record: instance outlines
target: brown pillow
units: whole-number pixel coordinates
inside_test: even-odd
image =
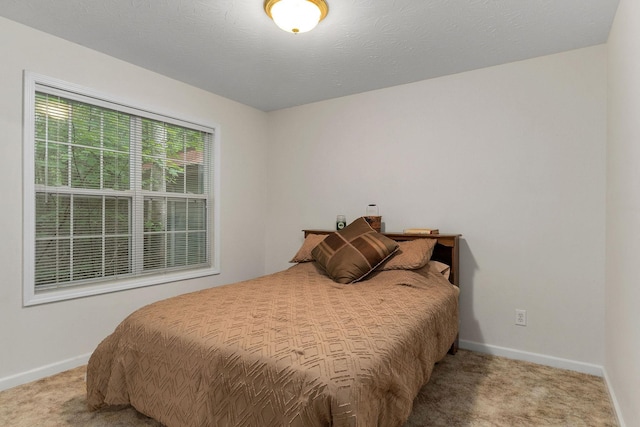
[[[373,230],[364,218],[358,218],[342,230],[330,234],[312,250],[312,255],[334,281],[345,284],[360,281],[397,250],[398,243]]]
[[[436,261],[431,260],[429,263],[430,267],[433,267],[437,272],[441,274],[448,280],[450,276],[450,266],[444,263]]]
[[[425,277],[429,277],[429,273],[433,272],[434,273],[439,274],[449,281],[451,269],[448,265],[434,260],[430,260],[426,265],[420,268],[413,271]]]
[[[314,261],[311,251],[322,241],[327,237],[327,235],[321,234],[309,234],[305,239],[302,245],[298,251],[290,262],[293,263],[297,263]]]
[[[409,241],[399,242],[399,248],[395,255],[384,263],[380,265],[379,270],[397,270],[402,269],[411,270],[420,268],[428,263],[432,255],[435,246],[437,242],[436,239],[425,238]]]

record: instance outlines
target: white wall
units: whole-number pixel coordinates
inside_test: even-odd
[[[439,227],[442,232],[461,233],[464,238],[461,251],[461,338],[468,347],[480,343],[485,350],[504,348],[574,362],[571,367],[591,371],[604,363],[604,289],[606,90],[606,47],[602,45],[292,108],[269,113],[267,272],[284,268],[302,241],[301,228],[334,228],[336,214],[346,214],[349,221],[364,214],[366,203],[378,203],[387,231],[399,231],[408,227]],[[528,310],[528,327],[514,326],[515,308]]]
[[[77,364],[128,314],[136,308],[156,300],[194,290],[256,276],[263,273],[265,226],[264,217],[257,207],[265,204],[267,114],[195,88],[4,19],[0,18],[0,105],[0,166],[2,207],[0,213],[0,389]],[[221,274],[210,278],[187,281],[26,308],[22,307],[21,239],[22,221],[21,163],[22,141],[22,74],[25,69],[85,86],[137,104],[152,106],[158,110],[205,123],[220,124],[222,165],[221,238]]]
[[[640,425],[640,335],[640,321],[635,317],[640,307],[640,292],[638,262],[640,251],[640,55],[640,3],[636,0],[621,0],[608,43],[609,61],[609,78],[607,172],[607,204],[606,309],[606,358],[605,366],[610,386],[615,395],[623,421],[628,426]]]

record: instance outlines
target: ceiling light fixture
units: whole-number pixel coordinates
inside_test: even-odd
[[[311,30],[328,14],[328,4],[323,0],[265,0],[264,5],[265,12],[276,24],[279,27],[285,31],[293,33],[303,33]]]

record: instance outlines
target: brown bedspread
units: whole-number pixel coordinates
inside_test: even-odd
[[[284,271],[252,280],[178,296],[146,306],[131,314],[97,348],[89,361],[87,377],[88,405],[92,410],[109,405],[129,405],[171,427],[188,426],[230,427],[311,426],[401,426],[410,414],[412,403],[422,385],[428,381],[434,364],[443,357],[456,337],[458,326],[457,289],[434,271],[425,276],[409,271],[387,271],[377,273],[365,281],[351,285],[335,284],[312,263],[303,263]]]

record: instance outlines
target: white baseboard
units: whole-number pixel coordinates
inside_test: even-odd
[[[460,340],[459,345],[460,348],[503,357],[535,363],[556,368],[565,369],[598,376],[602,377],[604,373],[602,366],[581,362],[535,353],[528,352],[470,341]]]
[[[89,353],[84,355],[78,356],[65,360],[27,371],[25,372],[2,378],[0,378],[0,391],[6,390],[17,386],[41,379],[82,365],[88,363],[91,353]]]

